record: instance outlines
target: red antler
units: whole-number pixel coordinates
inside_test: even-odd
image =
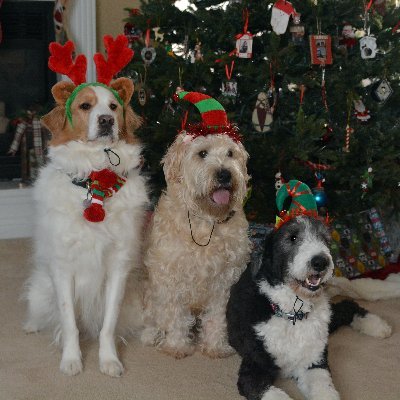
[[[77,86],[86,81],[86,77],[87,61],[85,56],[81,54],[76,57],[73,62],[72,55],[74,49],[74,45],[72,41],[69,41],[63,46],[58,43],[54,42],[50,43],[49,49],[51,55],[49,58],[48,65],[51,70],[55,72],[63,74],[69,77]]]
[[[128,38],[124,35],[118,35],[114,41],[112,36],[106,35],[104,38],[104,44],[107,51],[107,62],[101,53],[96,53],[94,56],[94,61],[96,65],[97,77],[97,81],[109,85],[114,75],[126,66],[132,58],[134,54],[133,50],[128,47]]]

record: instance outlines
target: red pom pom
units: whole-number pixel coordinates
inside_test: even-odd
[[[100,204],[95,203],[85,209],[83,214],[86,220],[90,221],[91,222],[100,222],[104,220],[105,216],[105,212],[103,208]]]
[[[93,181],[98,181],[98,185],[102,188],[110,188],[116,184],[117,182],[118,177],[113,171],[106,169],[104,169],[100,171],[95,171],[90,174],[90,179]]]

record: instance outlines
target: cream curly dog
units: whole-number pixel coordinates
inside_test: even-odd
[[[246,164],[248,156],[235,130],[227,122],[224,110],[221,121],[210,123],[208,116],[203,112],[203,124],[192,126],[180,133],[162,160],[167,186],[158,203],[150,228],[144,260],[149,276],[149,283],[145,303],[145,319],[147,326],[141,338],[145,344],[157,346],[160,350],[178,358],[192,354],[198,344],[202,352],[211,357],[225,357],[233,352],[227,341],[225,316],[230,287],[237,281],[245,267],[250,251],[250,243],[247,233],[248,225],[242,207],[248,179]],[[192,92],[182,92],[178,96],[194,103],[200,95],[200,100],[212,100],[211,106],[222,107],[217,101],[204,95]],[[216,131],[208,130],[207,125],[218,125],[223,127]]]

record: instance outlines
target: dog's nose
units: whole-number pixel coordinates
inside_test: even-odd
[[[229,184],[231,180],[232,176],[231,172],[229,170],[225,169],[220,169],[222,170],[218,171],[216,178],[217,178],[218,183],[223,184]]]
[[[100,127],[104,127],[105,128],[113,126],[114,122],[114,117],[111,115],[100,115],[98,118],[98,122]]]
[[[313,257],[312,257],[311,261],[311,265],[314,270],[318,272],[322,272],[327,269],[327,268],[329,265],[329,260],[327,256],[325,255],[320,254]]]

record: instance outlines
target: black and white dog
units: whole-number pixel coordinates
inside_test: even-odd
[[[239,372],[238,387],[240,394],[250,400],[289,400],[290,398],[285,392],[273,385],[279,374],[296,379],[300,389],[308,400],[338,400],[340,396],[333,385],[327,362],[328,334],[343,325],[349,325],[356,330],[368,335],[382,338],[390,336],[391,328],[386,322],[349,300],[330,305],[328,297],[324,292],[323,287],[332,275],[334,266],[329,250],[330,235],[325,224],[318,219],[306,216],[297,216],[285,223],[267,238],[262,265],[258,272],[253,272],[251,264],[232,288],[227,310],[227,316],[229,343],[243,357]]]

